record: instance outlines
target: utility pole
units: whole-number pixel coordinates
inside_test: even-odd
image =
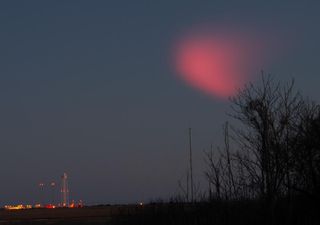
[[[192,128],[189,128],[189,155],[190,159],[189,157],[190,162],[189,160],[190,166],[190,181],[191,197],[191,202],[195,201],[194,200],[194,192],[193,187],[194,189],[193,180],[193,176],[192,159]]]

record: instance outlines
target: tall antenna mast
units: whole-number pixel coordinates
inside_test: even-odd
[[[55,203],[55,188],[56,184],[53,180],[50,184],[52,193],[52,194],[51,198],[52,196],[51,203],[53,206]]]
[[[192,159],[192,128],[189,128],[189,155],[190,159],[189,157],[190,162],[189,160],[190,166],[190,180],[191,196],[191,202],[195,201],[194,200],[194,192],[193,187],[194,189],[193,180],[193,176]]]
[[[61,202],[62,200],[61,205],[63,207],[69,207],[69,195],[68,182],[67,178],[68,178],[66,173],[65,172],[61,178],[62,179],[61,186]]]
[[[39,203],[42,208],[45,204],[44,201],[44,188],[45,184],[42,182],[39,183],[40,197],[40,203]]]

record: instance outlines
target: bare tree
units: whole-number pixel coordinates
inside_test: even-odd
[[[206,177],[209,183],[209,200],[217,199],[221,199],[221,193],[222,177],[222,173],[221,175],[222,169],[222,161],[221,156],[220,156],[216,158],[215,159],[214,154],[212,147],[210,151],[205,153],[206,157],[205,159],[207,164],[208,168],[205,172]]]
[[[304,194],[315,199],[320,199],[320,106],[305,99],[294,88],[294,81],[284,85],[273,81],[272,77],[262,75],[261,86],[249,84],[231,99],[233,112],[230,116],[240,122],[237,127],[232,127],[230,134],[228,122],[224,127],[224,147],[215,149],[205,153],[205,159],[207,166],[205,174],[209,184],[209,196],[218,199],[248,199],[258,198],[266,200],[266,203],[274,203],[276,199],[284,196],[289,197],[298,194]],[[233,151],[229,146],[232,139],[232,144]]]
[[[224,147],[221,151],[217,146],[216,155],[211,144],[211,150],[205,153],[205,160],[207,165],[207,169],[205,172],[206,177],[209,183],[209,187],[211,187],[209,190],[210,196],[213,196],[212,191],[214,191],[214,197],[218,199],[232,199],[237,197],[237,193],[238,189],[236,183],[234,175],[234,165],[235,167],[234,157],[230,150],[229,140],[228,125],[227,121],[223,127],[224,131]],[[211,190],[212,187],[215,190]]]
[[[251,185],[258,187],[258,195],[268,200],[271,200],[289,190],[285,190],[285,183],[290,183],[290,152],[291,147],[289,141],[291,137],[296,135],[292,127],[296,126],[297,121],[297,117],[303,101],[299,93],[294,91],[294,81],[287,85],[282,85],[279,83],[274,83],[271,77],[262,75],[262,86],[257,86],[250,84],[240,91],[239,94],[231,99],[233,110],[232,116],[241,123],[240,128],[234,130],[235,138],[240,149],[237,154],[237,158],[239,162],[250,176]]]
[[[312,198],[313,199],[320,199],[320,129],[320,106],[306,101],[303,108],[302,106],[299,116],[299,122],[296,127],[297,135],[291,140],[293,148],[292,155],[292,164],[291,175],[292,179],[291,188]]]

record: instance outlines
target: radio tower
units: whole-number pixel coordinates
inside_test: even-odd
[[[62,179],[61,186],[61,206],[64,207],[69,207],[69,191],[68,186],[67,175],[65,172],[61,178]]]

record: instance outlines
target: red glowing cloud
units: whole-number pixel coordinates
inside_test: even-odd
[[[251,37],[228,32],[213,32],[203,31],[201,32],[194,32],[185,36],[177,42],[174,53],[175,67],[178,73],[188,84],[210,95],[224,98],[232,95],[250,79],[250,74],[255,73],[254,68],[259,60],[257,46],[263,46]]]

